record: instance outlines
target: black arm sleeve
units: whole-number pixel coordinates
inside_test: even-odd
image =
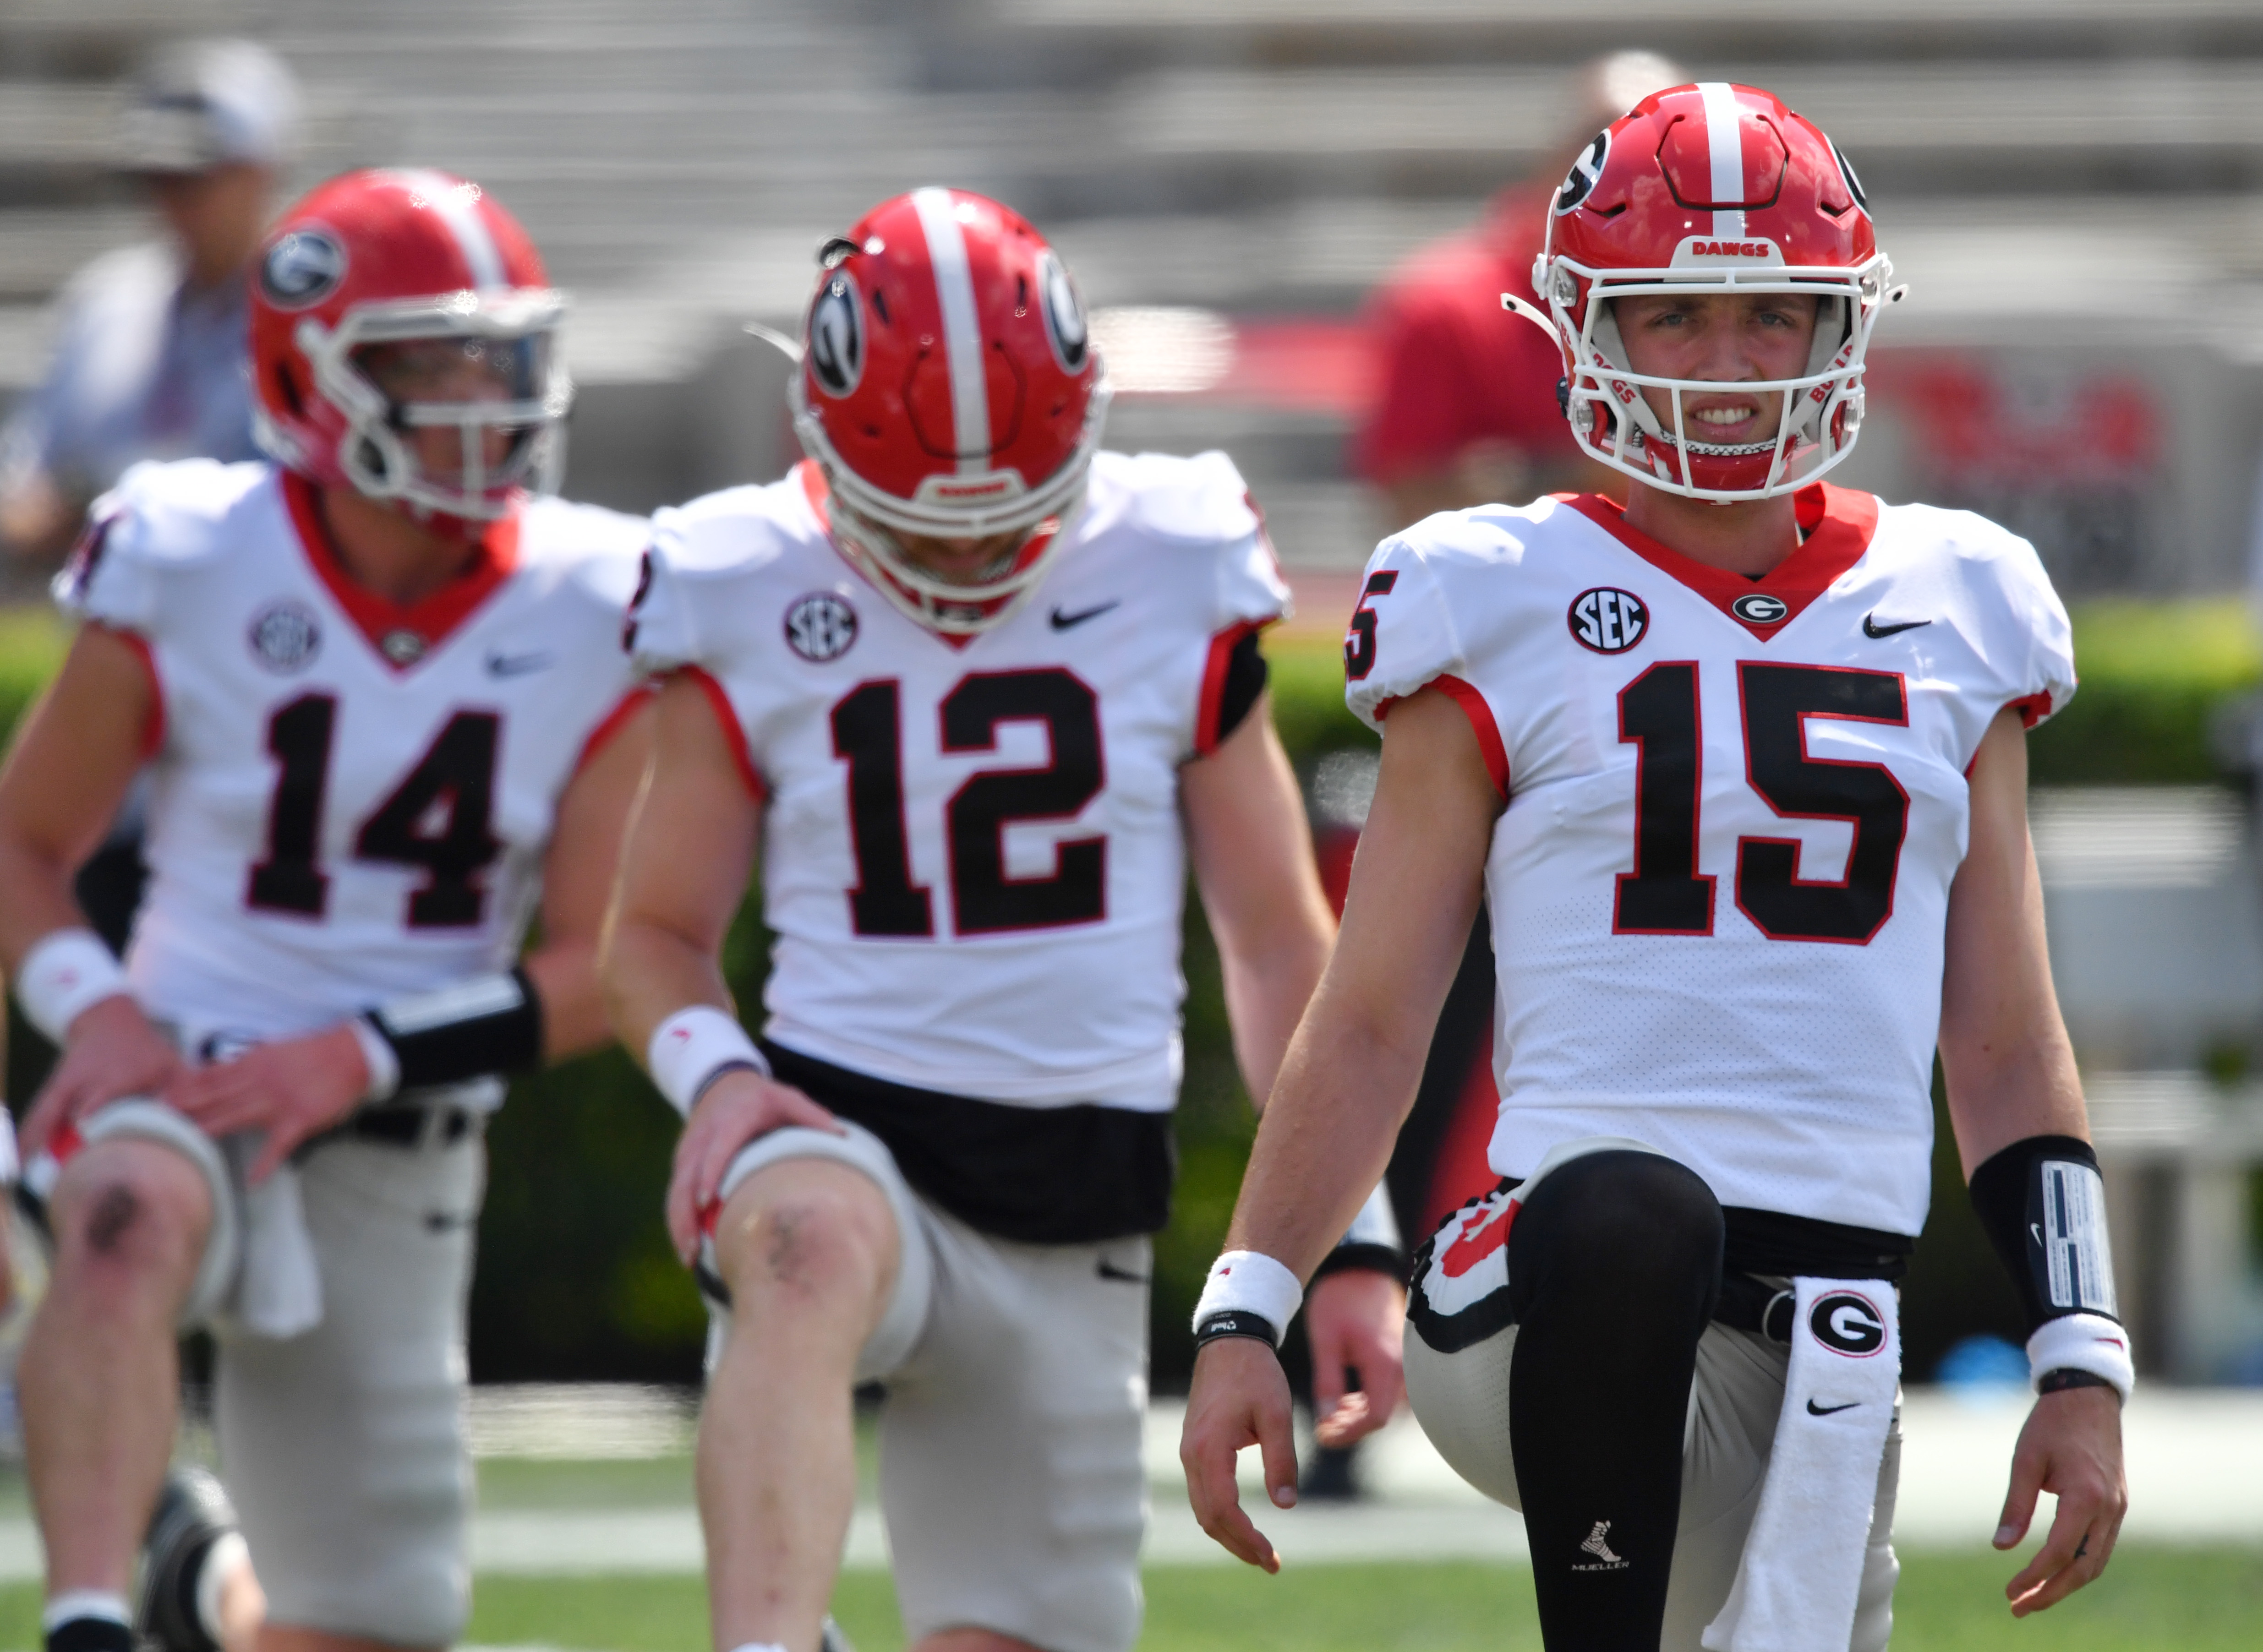
[[[489,976],[394,1001],[367,1013],[365,1018],[393,1050],[400,1067],[399,1087],[403,1091],[462,1082],[477,1078],[531,1070],[540,1064],[543,1049],[543,1022],[539,994],[523,968],[514,968],[508,976]]]

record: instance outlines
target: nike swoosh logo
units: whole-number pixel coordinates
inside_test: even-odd
[[[1101,1280],[1146,1284],[1149,1282],[1149,1275],[1127,1271],[1117,1267],[1103,1258],[1096,1263],[1096,1274]]]
[[[1933,623],[1930,619],[1891,624],[1881,626],[1876,622],[1874,614],[1865,615],[1862,628],[1865,635],[1874,639],[1883,638],[1905,631],[1927,625]]]
[[[492,677],[503,678],[530,674],[547,667],[553,663],[553,658],[548,653],[538,651],[517,655],[491,653],[487,656],[486,669]]]
[[[1121,599],[1114,599],[1089,609],[1069,614],[1056,606],[1050,614],[1051,627],[1056,631],[1066,631],[1105,613],[1120,605]]]
[[[1855,1408],[1862,1403],[1857,1402],[1825,1408],[1818,1406],[1812,1397],[1806,1402],[1806,1408],[1810,1414],[1818,1417],[1825,1417]]]

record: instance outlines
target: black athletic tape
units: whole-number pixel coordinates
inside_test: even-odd
[[[401,1091],[459,1083],[479,1078],[531,1070],[540,1065],[543,1049],[543,1022],[539,994],[523,968],[514,968],[507,977],[492,977],[400,1000],[365,1014],[365,1019],[394,1050],[400,1070],[399,1087]],[[460,1005],[452,1012],[450,992],[460,992]],[[507,994],[498,988],[506,980],[516,992]]]
[[[2043,1374],[2036,1380],[2035,1388],[2039,1396],[2077,1388],[2104,1388],[2115,1392],[2119,1399],[2120,1391],[2116,1385],[2107,1378],[2087,1370],[2062,1367]]]
[[[1229,652],[1219,697],[1215,743],[1222,744],[1245,720],[1266,687],[1269,678],[1269,666],[1260,648],[1258,633],[1254,630],[1242,633]]]
[[[1991,1157],[1973,1173],[1969,1190],[1975,1209],[2019,1295],[2029,1334],[2049,1320],[2083,1311],[2119,1318],[2078,1287],[2072,1302],[2053,1302],[2050,1255],[2045,1248],[2045,1165],[2055,1163],[2081,1165],[2095,1173],[2098,1162],[2092,1146],[2078,1138],[2048,1134],[2021,1139]]]
[[[1223,1309],[1207,1316],[1195,1331],[1194,1343],[1197,1349],[1212,1341],[1231,1338],[1239,1338],[1261,1340],[1269,1347],[1278,1351],[1280,1330],[1264,1317],[1245,1309]]]

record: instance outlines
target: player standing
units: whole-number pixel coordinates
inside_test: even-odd
[[[1856,439],[1864,348],[1891,280],[1855,176],[1819,130],[1763,91],[1712,83],[1658,93],[1595,140],[1555,198],[1538,285],[1566,354],[1569,420],[1585,451],[1634,479],[1625,509],[1591,495],[1435,516],[1378,547],[1346,647],[1350,705],[1385,734],[1381,776],[1331,966],[1285,1063],[1198,1325],[1199,1353],[1182,1452],[1203,1525],[1244,1560],[1273,1562],[1233,1495],[1234,1451],[1262,1443],[1269,1485],[1292,1475],[1283,1377],[1269,1347],[1339,1221],[1385,1155],[1480,890],[1497,937],[1500,1191],[1454,1215],[1416,1259],[1406,1380],[1424,1427],[1464,1477],[1525,1513],[1544,1640],[1562,1648],[1883,1648],[1890,1633],[1898,1350],[1895,1286],[1926,1213],[1935,1045],[1975,1201],[2028,1302],[2039,1396],[2016,1452],[1999,1546],[2024,1534],[2040,1488],[2059,1497],[2050,1536],[2008,1590],[2019,1614],[2052,1605],[2105,1565],[2123,1511],[2118,1408],[2130,1384],[2077,1074],[2051,989],[2025,804],[2024,727],[2062,706],[2075,686],[2066,618],[2030,546],[1977,516],[1879,501],[1819,481]]]
[[[668,1201],[672,1235],[728,1302],[702,1423],[698,1468],[716,1647],[813,1649],[854,1499],[851,1385],[886,1378],[880,1485],[907,1634],[927,1648],[1121,1652],[1138,1634],[1149,1235],[1166,1221],[1179,1062],[1181,910],[1189,860],[1218,942],[1242,1075],[1262,1095],[1327,955],[1330,927],[1295,782],[1271,725],[1256,633],[1283,613],[1286,594],[1262,526],[1229,460],[1096,452],[1107,391],[1068,273],[1042,239],[1012,211],[966,192],[929,188],[885,203],[824,249],[794,397],[806,461],[785,479],[661,513],[633,631],[638,659],[662,674],[654,775],[628,843],[605,974],[619,1033],[688,1120]],[[1356,1368],[1380,1413],[1396,1399],[1398,1284],[1354,1267],[1315,1295],[1315,1343],[1324,1396]],[[777,937],[759,1048],[734,1020],[715,958],[761,840],[765,919]]]
[[[593,956],[620,834],[648,749],[649,715],[618,649],[642,522],[533,496],[571,393],[554,352],[561,305],[521,227],[474,184],[434,172],[365,172],[322,185],[271,232],[253,280],[252,351],[264,463],[141,465],[104,500],[58,590],[83,629],[0,776],[0,953],[27,1014],[64,1051],[26,1122],[25,1149],[61,1162],[47,1196],[58,1256],[21,1367],[30,1478],[47,1562],[47,1644],[52,1652],[131,1652],[123,1596],[175,1435],[177,1329],[210,1324],[218,1338],[217,1432],[267,1610],[215,1510],[184,1507],[143,1626],[166,1645],[296,1649],[445,1645],[461,1630],[467,1602],[461,1317],[483,1178],[482,1132],[506,1073],[596,1044],[606,1033]],[[154,763],[149,894],[123,970],[83,925],[68,881],[144,760]],[[522,961],[519,942],[539,899],[543,941]]]

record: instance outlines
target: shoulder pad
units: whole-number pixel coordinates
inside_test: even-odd
[[[1259,530],[1260,521],[1244,480],[1228,455],[1214,450],[1190,457],[1151,453],[1131,455],[1103,451],[1095,456],[1091,489],[1093,506],[1128,525],[1160,538],[1190,544],[1213,544],[1242,540]]]
[[[798,480],[791,476],[777,483],[739,487],[703,496],[679,507],[662,508],[651,518],[650,543],[680,574],[693,578],[751,572],[777,560],[794,538],[789,513],[806,511]]]

